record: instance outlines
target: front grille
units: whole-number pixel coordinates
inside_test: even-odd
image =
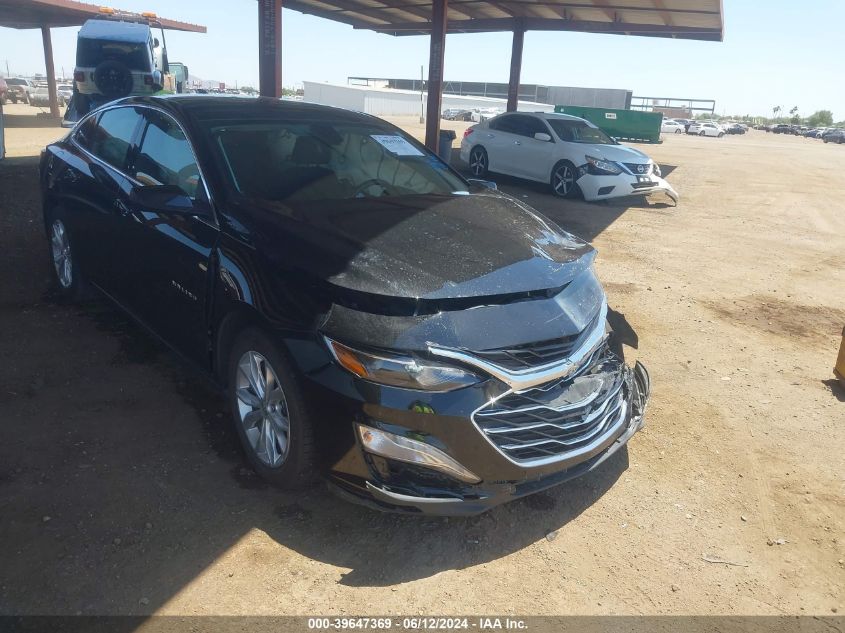
[[[537,342],[506,348],[500,348],[471,352],[476,356],[510,371],[526,369],[548,364],[568,358],[586,336],[595,329],[598,316],[586,328],[575,334],[555,339]]]
[[[636,175],[646,175],[651,174],[653,169],[653,164],[624,163],[625,167],[632,173]]]
[[[626,372],[623,363],[605,348],[599,351],[578,376],[558,380],[521,392],[512,392],[490,403],[473,413],[473,421],[491,442],[502,452],[516,462],[529,462],[557,456],[565,457],[567,453],[583,447],[599,438],[626,415]]]

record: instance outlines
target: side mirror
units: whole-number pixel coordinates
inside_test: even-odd
[[[485,188],[491,190],[499,190],[495,182],[486,180],[478,179],[468,179],[467,181],[471,186],[479,188]]]
[[[553,139],[552,138],[548,133],[539,132],[534,134],[534,139],[538,140],[539,141],[549,142]]]
[[[158,38],[154,38],[153,41],[153,46],[154,48],[158,48],[160,45]]]
[[[130,193],[130,200],[144,210],[178,213],[188,215],[200,215],[204,213],[186,193],[180,187],[173,185],[161,185],[157,186],[135,186]]]

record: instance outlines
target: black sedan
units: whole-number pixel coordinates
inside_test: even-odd
[[[48,147],[40,160],[45,224],[59,290],[72,299],[96,287],[228,391],[237,434],[255,471],[277,485],[296,488],[323,474],[342,495],[381,509],[467,515],[559,483],[598,467],[641,427],[649,390],[648,375],[640,363],[629,369],[606,323],[607,301],[593,270],[594,250],[517,200],[465,180],[407,134],[377,118],[327,107],[261,99],[180,96],[132,98],[112,103],[83,118],[68,137]]]
[[[825,143],[833,143],[842,144],[845,140],[845,130],[839,129],[832,129],[824,133],[821,137]]]

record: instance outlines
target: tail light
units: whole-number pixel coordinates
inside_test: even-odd
[[[84,82],[85,80],[85,75],[83,71],[74,71],[74,73],[73,77],[75,81],[80,82]]]
[[[153,76],[151,75],[145,75],[144,80],[145,85],[153,85]]]
[[[464,139],[468,137],[474,130],[474,127],[469,127],[464,131],[463,136]]]

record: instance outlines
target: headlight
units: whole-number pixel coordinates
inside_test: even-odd
[[[657,163],[653,163],[653,171],[656,176],[661,177],[662,175],[661,169]]]
[[[410,389],[438,392],[445,392],[474,384],[482,380],[479,376],[469,371],[460,368],[410,356],[396,355],[385,353],[362,352],[325,337],[328,347],[339,364],[358,377],[377,383]]]
[[[590,169],[591,173],[602,174],[608,174],[617,175],[623,172],[622,170],[616,163],[590,156],[585,156],[586,160]]]

